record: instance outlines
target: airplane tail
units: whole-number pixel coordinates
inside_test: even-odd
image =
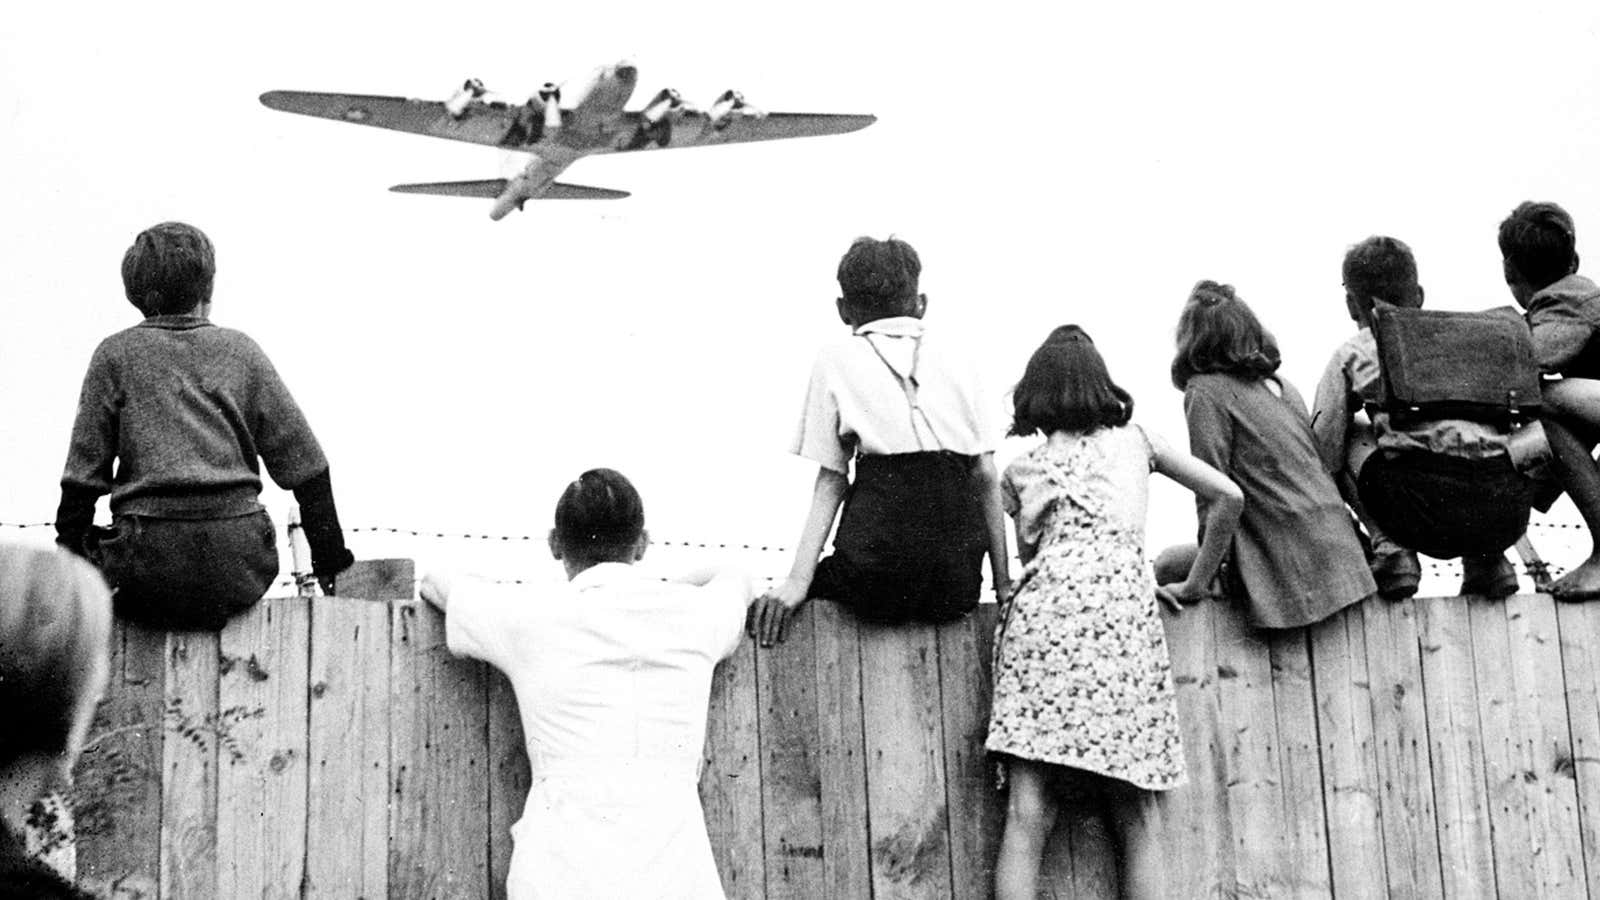
[[[395,192],[495,199],[503,194],[508,184],[508,179],[487,179],[485,180],[404,184],[392,186],[390,190]],[[539,199],[618,199],[630,196],[629,192],[603,188],[555,182],[539,195]]]

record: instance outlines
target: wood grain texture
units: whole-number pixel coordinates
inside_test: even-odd
[[[392,604],[390,711],[389,893],[396,897],[485,898],[489,893],[489,809],[486,671],[482,663],[453,657],[446,648],[443,616],[417,600]]]
[[[217,896],[217,851],[219,699],[219,635],[212,633],[176,633],[168,635],[164,694],[167,721],[163,737],[163,775],[161,785],[161,896],[170,900],[208,900]]]
[[[1600,898],[1600,603],[1569,604],[1563,603],[1556,606],[1560,639],[1560,647],[1566,690],[1567,712],[1571,735],[1582,853],[1585,861],[1585,878],[1589,898]]]
[[[1309,630],[1313,658],[1324,803],[1326,814],[1333,895],[1351,898],[1383,898],[1388,896],[1388,880],[1380,817],[1380,785],[1373,729],[1373,693],[1368,675],[1364,604],[1347,608]]]
[[[1195,900],[1231,895],[1236,883],[1235,845],[1228,801],[1228,777],[1222,737],[1217,682],[1219,670],[1213,619],[1217,616],[1234,614],[1226,604],[1206,601],[1164,616],[1186,762],[1187,786],[1161,794],[1160,802],[1167,839],[1163,842],[1172,864],[1167,868],[1167,888],[1172,897]]]
[[[871,896],[871,867],[867,821],[866,772],[862,704],[863,689],[858,624],[854,616],[833,602],[808,603],[813,619],[813,637],[817,655],[818,767],[821,783],[824,896],[842,898]]]
[[[261,604],[251,614],[231,621],[220,636],[217,738],[218,747],[217,894],[221,897],[298,898],[306,870],[307,753],[309,601],[292,596]]]
[[[983,747],[987,736],[991,690],[991,649],[996,607],[986,604],[961,620],[938,627],[939,671],[952,887],[954,897],[982,897],[992,888],[994,863],[1004,818],[997,798],[995,765]]]
[[[719,664],[713,676],[706,741],[699,791],[713,850],[724,890],[731,900],[755,900],[765,895],[765,866],[758,703],[754,644],[746,639],[731,657]]]
[[[813,603],[790,623],[784,642],[769,648],[758,648],[756,654],[759,705],[760,771],[762,794],[766,897],[802,900],[822,894],[824,881],[824,846],[822,836],[821,781],[817,753],[819,742],[814,608],[821,604]]]
[[[521,818],[530,786],[530,767],[518,705],[511,685],[503,674],[491,668],[485,673],[488,680],[488,746],[490,757],[489,787],[490,892],[491,900],[504,900],[513,847],[511,828]]]
[[[390,614],[385,603],[357,603],[338,598],[317,598],[312,602],[310,631],[308,847],[306,897],[379,899],[388,896],[389,677],[390,669]]]

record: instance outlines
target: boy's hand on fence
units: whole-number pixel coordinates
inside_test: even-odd
[[[1184,606],[1198,602],[1206,597],[1208,593],[1207,588],[1202,585],[1197,585],[1187,580],[1158,586],[1156,590],[1157,597],[1175,612],[1181,612]]]
[[[747,620],[747,633],[764,647],[770,647],[782,641],[785,635],[787,622],[795,609],[805,602],[808,588],[791,579],[786,579],[781,585],[764,593],[752,604]]]

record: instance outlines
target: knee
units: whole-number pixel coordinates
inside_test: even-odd
[[[1155,581],[1159,584],[1168,584],[1185,580],[1188,576],[1198,552],[1198,546],[1193,544],[1184,544],[1167,548],[1158,554],[1153,564]]]
[[[1041,839],[1052,828],[1057,812],[1057,808],[1053,798],[1043,791],[1030,789],[1018,789],[1015,785],[1008,793],[1007,808],[1007,817],[1008,825]]]

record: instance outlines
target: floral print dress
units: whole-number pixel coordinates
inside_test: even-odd
[[[1165,634],[1143,548],[1147,482],[1153,459],[1152,445],[1138,426],[1126,426],[1076,434],[1059,433],[1006,468],[1002,484],[1003,503],[1015,520],[1019,539],[1037,548],[1008,603],[1001,609],[996,628],[992,713],[986,745],[991,752],[1103,774],[1147,790],[1169,790],[1184,782],[1183,752]]]

